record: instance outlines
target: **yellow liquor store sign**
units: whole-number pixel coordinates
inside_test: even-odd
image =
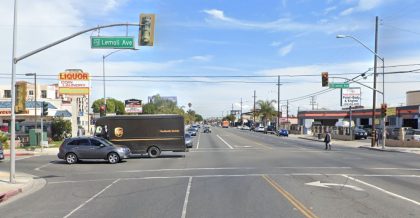
[[[90,78],[89,73],[80,71],[67,71],[59,74],[59,93],[61,94],[74,95],[88,95],[90,90]]]

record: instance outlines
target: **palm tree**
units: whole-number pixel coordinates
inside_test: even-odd
[[[262,115],[261,119],[265,127],[267,120],[269,120],[274,116],[276,115],[276,111],[273,105],[273,104],[277,102],[274,100],[268,100],[262,101],[264,100],[259,100],[257,103],[260,109],[259,108],[258,115]]]

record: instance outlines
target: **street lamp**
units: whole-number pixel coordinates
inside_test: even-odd
[[[102,56],[102,60],[103,76],[103,90],[104,106],[105,106],[104,111],[104,115],[106,116],[107,107],[106,98],[106,94],[105,77],[105,59],[109,56],[113,54],[127,49],[119,49],[111,52],[107,54]],[[140,50],[135,48],[134,48],[132,49],[128,49],[129,50]]]
[[[382,99],[382,103],[385,104],[384,87],[384,75],[385,77],[384,68],[385,70],[384,62],[384,58],[380,57],[377,53],[371,49],[357,38],[350,35],[342,35],[340,34],[335,37],[337,38],[350,38],[354,40],[360,44],[368,50],[375,55],[374,66],[374,89],[376,89],[376,58],[379,58],[382,62],[382,71],[383,87],[382,94],[383,98]],[[376,139],[375,123],[375,119],[376,95],[377,90],[374,90],[373,95],[374,93],[373,99],[372,126],[373,138]],[[385,118],[384,116],[382,123],[382,149],[386,148],[385,147],[386,134],[385,131]],[[371,145],[373,148],[375,141],[375,140],[373,140]],[[377,43],[375,42],[375,51],[377,46],[376,45]]]

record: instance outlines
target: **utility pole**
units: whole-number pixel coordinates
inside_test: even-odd
[[[286,112],[287,118],[286,116],[286,121],[289,122],[288,117],[289,119],[289,100],[287,100],[287,105]]]
[[[242,114],[242,110],[243,102],[241,97],[240,106],[240,119],[241,125],[243,125]]]
[[[256,90],[254,90],[253,100],[254,98],[253,105],[253,122],[255,125],[255,120],[256,106],[256,96],[257,98],[256,94]]]
[[[383,95],[382,103],[385,104],[385,75],[384,68],[385,70],[384,57],[382,60],[383,63],[382,68],[382,86],[382,97]],[[386,116],[383,117],[382,130],[382,149],[385,149],[386,141]]]
[[[280,75],[278,75],[278,82],[277,84],[278,88],[277,109],[277,131],[279,130],[280,126]]]
[[[374,147],[375,145],[377,135],[376,134],[375,118],[376,106],[376,93],[377,67],[377,54],[376,56],[378,49],[378,16],[376,16],[375,23],[375,44],[374,53],[375,51],[374,60],[374,73],[373,78],[374,76],[373,87],[374,88],[373,92],[372,119],[372,136],[371,147]]]
[[[315,110],[315,107],[313,106],[317,105],[316,101],[315,98],[316,100],[315,96],[311,96],[310,106],[311,105],[312,106],[312,110]],[[318,105],[317,108],[318,110]]]

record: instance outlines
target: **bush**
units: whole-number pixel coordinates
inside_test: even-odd
[[[65,120],[61,117],[55,117],[52,121],[51,125],[52,137],[54,141],[60,141],[62,140],[66,137],[70,135],[71,135],[72,128],[71,127],[71,123],[69,120]]]

